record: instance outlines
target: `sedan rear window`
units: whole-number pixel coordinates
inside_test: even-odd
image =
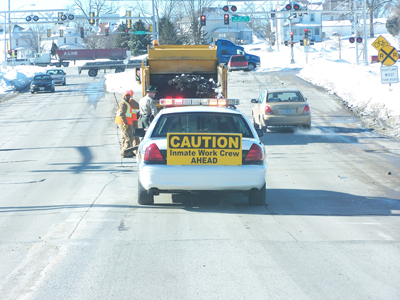
[[[156,125],[152,134],[152,137],[166,137],[168,133],[230,133],[242,134],[243,137],[254,138],[254,137],[247,123],[241,115],[233,114],[209,113],[180,113],[178,114],[168,114],[161,116]]]
[[[37,75],[39,76],[35,76],[34,79],[36,81],[46,81],[51,80],[51,77],[48,75]]]
[[[268,93],[267,100],[267,102],[281,102],[285,101],[287,102],[291,101],[300,102],[304,102],[304,98],[302,96],[300,92],[271,92],[273,93]]]

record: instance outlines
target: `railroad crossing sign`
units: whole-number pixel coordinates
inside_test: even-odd
[[[394,47],[390,46],[385,46],[380,49],[378,54],[378,58],[381,63],[386,66],[390,66],[396,63],[398,59],[398,53],[396,49]]]
[[[390,46],[389,42],[383,37],[380,35],[372,44],[372,45],[376,50],[380,51],[382,47]]]
[[[250,17],[248,16],[235,16],[237,17],[232,17],[232,22],[248,22],[250,21]]]

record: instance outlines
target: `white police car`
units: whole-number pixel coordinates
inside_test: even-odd
[[[255,130],[244,114],[233,107],[238,104],[239,100],[193,99],[161,99],[160,104],[167,107],[161,110],[145,132],[142,128],[135,131],[135,135],[144,137],[139,146],[137,159],[138,169],[138,203],[142,205],[149,205],[154,204],[154,196],[163,193],[173,193],[190,192],[194,193],[223,191],[228,192],[242,192],[249,196],[249,205],[264,205],[266,192],[266,155],[264,147],[259,138],[263,134],[261,130]]]

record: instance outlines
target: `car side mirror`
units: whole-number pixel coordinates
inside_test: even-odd
[[[255,129],[257,133],[258,137],[262,137],[264,134],[263,130],[261,129]]]
[[[137,128],[133,130],[133,135],[137,137],[144,137],[146,132],[144,128]]]
[[[251,103],[257,103],[258,102],[257,99],[251,99]]]

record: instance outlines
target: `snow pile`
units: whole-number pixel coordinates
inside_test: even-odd
[[[22,90],[26,88],[30,83],[35,74],[43,72],[43,68],[34,66],[16,66],[14,70],[6,69],[8,70],[0,69],[0,94],[4,94],[9,92]]]

